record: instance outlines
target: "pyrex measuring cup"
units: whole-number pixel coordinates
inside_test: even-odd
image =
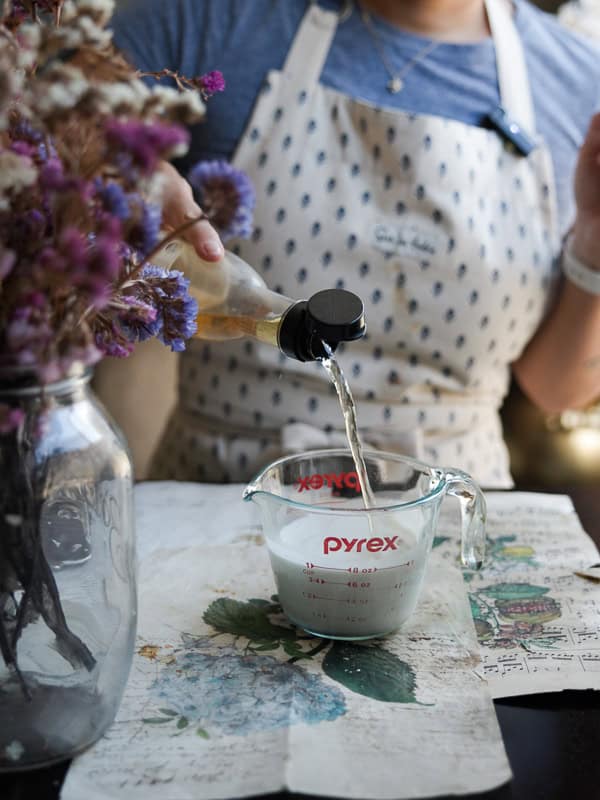
[[[368,475],[376,506],[367,510],[364,506],[358,478],[350,451],[341,449],[314,451],[279,459],[261,472],[245,489],[244,498],[256,502],[261,511],[264,532],[282,608],[291,621],[315,635],[348,640],[365,639],[390,633],[402,625],[415,608],[434,534],[442,499],[448,494],[459,498],[462,521],[462,564],[478,570],[483,560],[485,545],[485,501],[479,488],[468,475],[457,470],[435,468],[402,456],[379,452],[364,452]]]

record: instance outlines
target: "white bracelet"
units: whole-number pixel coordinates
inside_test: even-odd
[[[575,285],[580,289],[588,293],[595,295],[600,295],[600,271],[593,270],[587,266],[573,255],[571,238],[568,237],[563,250],[562,259],[562,269],[565,276]]]

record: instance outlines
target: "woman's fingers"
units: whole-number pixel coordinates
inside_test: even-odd
[[[209,261],[216,261],[221,259],[224,254],[224,249],[220,239],[217,233],[207,219],[201,219],[193,225],[187,228],[182,232],[181,236],[193,246],[202,259]],[[200,207],[195,204],[190,209],[184,212],[180,225],[190,220],[200,217],[202,214]]]
[[[201,208],[195,203],[191,186],[171,165],[165,162],[161,167],[160,171],[163,179],[162,188],[163,223],[170,229],[176,229],[195,219],[200,220],[182,231],[181,236],[193,246],[200,257],[208,261],[217,261],[224,256],[224,249],[217,232],[206,218],[202,219],[203,213]]]

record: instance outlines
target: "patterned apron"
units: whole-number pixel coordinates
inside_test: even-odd
[[[498,410],[509,385],[510,368],[537,327],[545,311],[555,272],[559,243],[551,156],[537,134],[522,46],[505,0],[486,0],[495,48],[502,105],[539,144],[526,158],[513,152],[496,132],[434,115],[419,115],[373,105],[318,83],[339,19],[335,13],[310,5],[298,30],[282,70],[270,72],[232,163],[249,173],[258,195],[252,240],[237,242],[233,249],[260,272],[271,289],[297,300],[325,287],[349,288],[364,299],[368,333],[363,340],[342,347],[339,360],[353,390],[363,442],[372,448],[403,452],[433,464],[464,468],[486,487],[512,486]],[[271,460],[285,453],[345,443],[339,404],[322,366],[289,360],[273,348],[247,339],[224,343],[193,342],[180,361],[179,403],[168,425],[151,472],[152,477],[212,481],[245,481]]]

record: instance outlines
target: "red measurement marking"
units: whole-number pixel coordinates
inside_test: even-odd
[[[352,574],[361,575],[373,574],[380,571],[393,570],[414,565],[414,561],[409,561],[401,564],[382,567],[359,567],[357,566],[345,568],[341,567],[338,568],[306,562],[306,568],[311,570],[314,569],[325,570],[337,572],[347,572]]]
[[[309,564],[311,565],[306,565],[311,569],[316,568],[318,569],[339,572],[343,572],[348,571],[344,568],[336,568],[328,566],[317,565],[315,564]]]
[[[344,571],[354,574],[372,574],[383,568],[370,567],[368,568],[355,567],[348,567]]]
[[[339,602],[349,602],[345,599],[342,599],[338,598],[314,595],[313,594],[312,599],[319,600],[334,601]]]

